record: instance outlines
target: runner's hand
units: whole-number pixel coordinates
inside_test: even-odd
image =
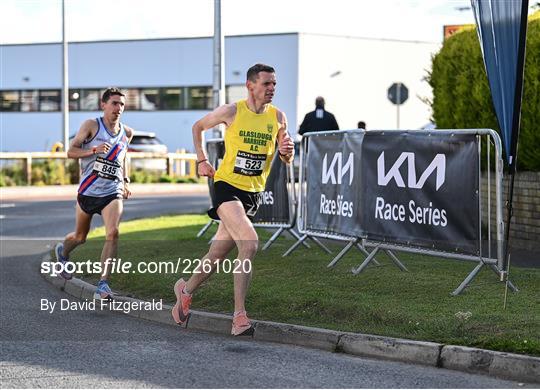
[[[125,182],[124,181],[124,186],[123,197],[124,199],[128,199],[131,195],[131,191],[129,189],[129,184]]]
[[[215,171],[215,170],[211,164],[207,161],[204,161],[199,164],[198,163],[197,172],[199,176],[201,176],[214,177]]]
[[[103,143],[96,147],[96,153],[101,154],[105,154],[109,152],[111,148],[111,145],[108,143]]]
[[[282,139],[282,141],[279,145],[279,153],[284,156],[288,156],[292,154],[294,151],[294,143],[290,136],[287,133]]]

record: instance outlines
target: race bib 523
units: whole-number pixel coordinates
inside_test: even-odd
[[[266,162],[267,154],[253,154],[246,152],[238,151],[235,161],[234,172],[235,173],[247,176],[257,176],[261,175],[264,169]]]

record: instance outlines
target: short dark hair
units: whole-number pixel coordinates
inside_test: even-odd
[[[257,63],[248,69],[247,74],[247,78],[245,79],[255,82],[258,77],[258,74],[261,72],[275,73],[275,69],[271,66],[265,64],[259,63]]]
[[[119,88],[115,87],[110,87],[106,89],[102,96],[101,102],[105,103],[109,100],[111,96],[117,95],[120,96],[125,97],[125,95]]]

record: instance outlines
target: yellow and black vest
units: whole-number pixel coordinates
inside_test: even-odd
[[[236,103],[236,114],[233,123],[226,129],[224,138],[225,146],[225,156],[214,177],[214,181],[223,181],[242,190],[250,192],[259,192],[264,191],[267,178],[271,167],[271,163],[275,152],[277,135],[279,128],[276,108],[268,103],[265,112],[258,114],[253,112],[248,108],[246,99]]]

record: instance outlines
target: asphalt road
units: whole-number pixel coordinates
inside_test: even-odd
[[[0,388],[22,387],[117,388],[132,387],[267,388],[516,388],[518,383],[442,369],[361,358],[299,347],[239,339],[167,326],[115,313],[107,313],[84,310],[47,312],[40,310],[40,299],[58,300],[69,297],[51,287],[38,273],[40,259],[48,246],[74,227],[73,201],[3,203],[0,213],[1,252],[0,273]],[[156,215],[203,211],[208,203],[208,198],[199,196],[160,196],[134,199],[125,205],[125,219]],[[94,222],[96,227],[100,224],[98,216]]]

